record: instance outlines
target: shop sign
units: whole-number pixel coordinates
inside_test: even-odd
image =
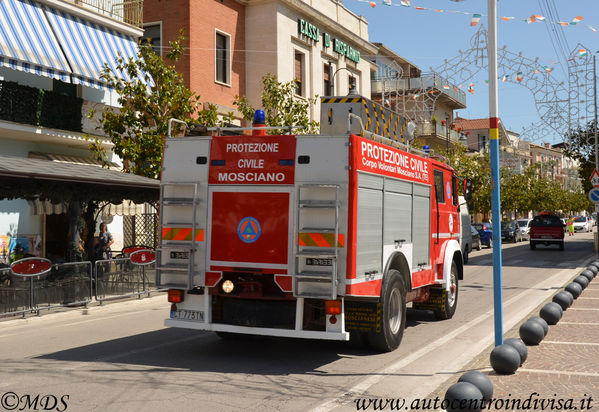
[[[356,63],[359,63],[360,59],[360,52],[344,42],[336,38],[333,38],[333,51]],[[309,22],[308,22],[303,19],[298,19],[298,31],[300,35],[303,35],[319,43],[320,39],[321,33],[318,27]],[[322,33],[324,46],[329,48],[331,44],[331,37],[329,33]]]

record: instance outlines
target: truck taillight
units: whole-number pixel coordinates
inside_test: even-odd
[[[183,302],[183,297],[184,295],[183,290],[175,289],[169,289],[168,292],[168,302],[173,303],[179,303]]]
[[[340,315],[341,313],[341,301],[339,300],[329,300],[325,301],[325,311],[327,315]]]

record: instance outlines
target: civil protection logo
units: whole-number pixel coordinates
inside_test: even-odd
[[[250,217],[244,217],[239,223],[237,227],[237,232],[239,237],[243,242],[248,243],[252,243],[258,240],[261,234],[261,228],[260,224],[256,218]]]

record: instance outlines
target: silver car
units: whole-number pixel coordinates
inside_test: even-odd
[[[522,240],[529,240],[530,238],[530,233],[529,235],[530,229],[530,223],[533,221],[530,219],[518,219],[517,221],[517,225],[518,225]]]

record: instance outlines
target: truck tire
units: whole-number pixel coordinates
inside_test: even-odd
[[[457,307],[458,295],[458,275],[457,266],[454,260],[451,265],[451,269],[449,279],[450,286],[449,287],[449,292],[445,294],[443,309],[434,311],[435,317],[440,320],[446,320],[452,318],[455,313]]]
[[[380,322],[377,326],[378,331],[370,332],[368,336],[368,340],[371,347],[382,352],[389,352],[395,350],[400,344],[402,339],[406,321],[406,288],[400,273],[396,270],[390,270],[384,278],[382,286],[380,302],[381,311]]]
[[[564,250],[564,241],[562,241],[561,243],[560,241],[559,248],[560,250]]]
[[[531,241],[530,242],[530,248],[531,250],[535,250],[536,249],[536,245],[535,242]]]

